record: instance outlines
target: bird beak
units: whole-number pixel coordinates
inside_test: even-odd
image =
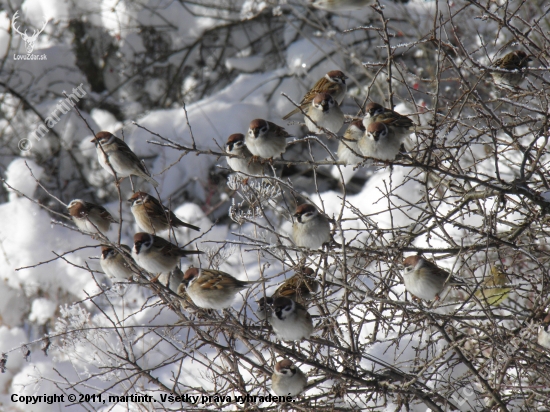
[[[259,134],[259,129],[254,129],[253,134],[254,132],[254,137],[257,138],[258,138]]]
[[[374,133],[376,134],[373,134],[373,137],[376,142],[380,141],[379,140],[379,136],[378,133]]]

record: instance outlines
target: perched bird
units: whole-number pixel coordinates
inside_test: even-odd
[[[550,312],[549,312],[544,319],[540,326],[537,340],[538,344],[546,348],[546,349],[550,349]]]
[[[383,123],[375,122],[368,125],[365,133],[358,143],[359,150],[364,156],[376,159],[389,161],[394,160],[396,156],[399,152],[402,141],[394,132]]]
[[[448,272],[438,267],[438,266],[418,255],[407,257],[404,261],[404,268],[403,277],[405,287],[409,293],[418,298],[428,301],[435,299],[439,299],[439,294],[444,290],[446,286],[451,285],[464,284],[458,278],[450,277]]]
[[[508,282],[507,276],[496,266],[491,266],[491,276],[485,280],[478,290],[474,294],[479,300],[488,305],[497,306],[507,298],[511,290],[511,287],[504,287]]]
[[[323,244],[327,243],[331,240],[330,231],[330,225],[328,219],[319,213],[315,206],[308,204],[302,204],[296,208],[295,214],[293,215],[296,219],[293,225],[293,229],[292,236],[294,241],[297,246],[312,249],[317,249],[321,248]]]
[[[285,129],[271,122],[261,119],[255,119],[251,121],[245,140],[246,145],[252,155],[267,159],[278,157],[286,151],[286,138],[291,137],[290,134],[285,131]]]
[[[337,151],[337,154],[339,161],[343,162],[347,165],[354,165],[363,161],[364,159],[358,155],[362,154],[358,146],[358,143],[365,133],[366,129],[361,120],[356,120],[350,124],[339,144]]]
[[[226,153],[239,157],[233,157],[229,156],[226,158],[229,166],[233,171],[244,173],[248,175],[263,175],[264,166],[260,162],[254,161],[252,154],[245,144],[245,135],[238,133],[229,136],[225,148]]]
[[[210,269],[201,269],[192,267],[187,270],[184,275],[183,282],[185,285],[187,294],[196,305],[200,308],[221,310],[230,307],[237,293],[242,290],[258,282],[256,281],[242,281],[222,271]]]
[[[108,231],[111,223],[119,223],[104,207],[78,199],[76,199],[71,201],[67,207],[68,211],[77,227],[82,231],[92,233],[104,233]]]
[[[127,201],[131,203],[131,211],[139,227],[147,233],[153,234],[167,230],[171,227],[186,227],[196,231],[200,231],[199,227],[184,222],[177,218],[174,213],[164,206],[154,197],[144,192],[138,191]]]
[[[296,396],[303,392],[307,383],[307,376],[289,360],[285,359],[276,363],[272,377],[272,389],[275,394],[279,396]]]
[[[523,69],[527,68],[530,61],[532,61],[531,56],[527,55],[524,51],[517,50],[507,54],[503,57],[495,61],[492,66],[496,68],[510,71],[510,73],[498,71],[492,71],[491,74],[496,84],[503,84],[516,87],[522,82],[526,75],[526,73]]]
[[[106,245],[102,245],[100,263],[102,269],[107,276],[118,281],[123,281],[131,279],[134,274],[128,261],[134,263],[134,260],[131,255],[131,250],[129,246],[121,244],[119,249],[123,250],[125,257],[113,247]]]
[[[317,93],[307,111],[307,116],[304,116],[306,126],[307,126],[310,132],[317,134],[321,132],[320,128],[323,128],[335,134],[339,131],[344,123],[344,114],[332,96],[327,93]]]
[[[310,0],[313,7],[331,12],[344,12],[358,10],[373,3],[373,0]]]
[[[385,108],[377,103],[370,102],[365,107],[365,115],[363,119],[363,124],[367,130],[369,125],[375,122],[379,122],[385,124],[401,141],[407,138],[412,133],[416,131],[430,129],[430,127],[417,125],[408,117],[401,114],[393,110]]]
[[[283,117],[283,121],[289,118],[293,115],[302,111],[306,112],[316,95],[320,93],[327,93],[331,95],[337,103],[339,105],[341,105],[347,91],[347,86],[345,81],[348,77],[340,70],[333,70],[328,72],[325,76],[318,80],[315,84],[304,96],[300,103],[300,108],[299,106]]]
[[[196,250],[184,250],[179,247],[160,237],[142,232],[134,234],[134,246],[132,250],[132,255],[137,264],[152,274],[159,274],[172,272],[176,267],[180,261],[181,257],[196,254],[203,254],[204,252]]]
[[[99,162],[104,169],[111,174],[115,171],[118,178],[123,178],[132,175],[144,178],[156,188],[159,184],[154,178],[150,177],[145,168],[136,155],[128,146],[125,142],[108,132],[103,131],[98,133],[91,141],[95,143],[97,153]]]
[[[309,297],[319,289],[319,282],[314,277],[315,273],[311,268],[305,267],[297,271],[294,276],[293,276],[288,279],[273,293],[272,298],[283,297],[289,298],[300,303],[305,299]]]
[[[307,338],[312,334],[314,329],[311,317],[305,308],[300,304],[286,297],[278,297],[273,300],[272,306],[272,315],[268,317],[268,321],[271,325],[278,338],[284,341],[289,341],[300,340],[303,338]]]

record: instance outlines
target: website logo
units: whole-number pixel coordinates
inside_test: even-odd
[[[22,39],[25,43],[25,47],[28,55],[18,55],[14,54],[14,60],[47,60],[46,54],[40,55],[34,55],[32,54],[34,46],[39,34],[43,32],[49,20],[44,15],[44,24],[40,30],[33,30],[33,35],[28,35],[26,30],[23,32],[20,31],[16,24],[17,20],[19,17],[19,10],[14,15],[12,19],[12,27],[15,32],[21,35]]]

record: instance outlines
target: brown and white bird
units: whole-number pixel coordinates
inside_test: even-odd
[[[272,389],[275,394],[279,396],[296,396],[303,392],[307,384],[307,378],[305,374],[288,359],[284,359],[284,360],[277,362],[274,368],[274,372],[272,375]]]
[[[106,233],[110,228],[110,223],[118,223],[118,221],[103,207],[90,202],[87,202],[80,199],[76,199],[71,201],[67,207],[68,211],[77,227],[82,231],[92,233]]]
[[[335,134],[340,130],[344,123],[344,114],[335,100],[329,93],[317,93],[307,111],[307,116],[304,116],[306,126],[310,132],[318,134],[322,132],[320,128],[323,128]]]
[[[330,231],[330,225],[328,220],[324,215],[320,214],[316,207],[310,204],[302,204],[297,207],[294,216],[296,220],[293,225],[292,237],[296,246],[312,249],[317,249],[321,248],[323,244],[330,242],[331,238]]]
[[[393,110],[385,108],[377,103],[370,102],[365,107],[365,115],[363,119],[363,124],[367,130],[369,125],[375,122],[379,122],[385,124],[402,141],[415,131],[426,130],[430,129],[430,127],[417,125],[408,117],[403,115]]]
[[[550,312],[549,312],[544,319],[541,324],[539,328],[538,338],[537,340],[538,344],[544,347],[545,348],[550,350]]]
[[[255,281],[242,281],[222,271],[211,269],[201,269],[192,267],[186,271],[182,282],[185,284],[187,294],[196,305],[200,308],[221,310],[231,306],[237,293],[259,282]]]
[[[465,284],[460,280],[451,276],[448,272],[438,267],[438,266],[418,255],[407,257],[404,261],[404,266],[403,277],[405,287],[409,293],[418,298],[428,301],[439,299],[439,294],[448,286]]]
[[[373,0],[310,0],[313,7],[327,11],[332,12],[346,12],[351,11],[358,10],[367,6],[373,3]]]
[[[271,307],[272,315],[268,317],[268,321],[271,325],[278,338],[284,341],[294,341],[309,337],[313,333],[314,329],[311,317],[305,307],[289,298],[283,297],[274,298]]]
[[[120,139],[107,131],[98,132],[92,141],[95,145],[99,162],[104,169],[111,174],[115,171],[118,178],[123,178],[132,175],[144,178],[155,187],[158,187],[158,182],[150,176],[137,156],[124,141]]]
[[[189,255],[202,254],[205,252],[194,250],[185,250],[160,237],[142,232],[134,234],[134,245],[132,251],[132,256],[139,266],[153,274],[160,274],[172,272],[180,262],[180,259]]]
[[[364,136],[366,129],[361,120],[356,120],[350,124],[343,137],[340,141],[338,147],[337,154],[339,161],[340,161],[347,165],[354,165],[363,161],[364,160],[361,156],[361,152],[358,146],[359,140]]]
[[[284,130],[285,129],[271,122],[261,119],[255,119],[251,121],[245,140],[246,145],[249,150],[254,156],[258,156],[265,159],[271,159],[281,156],[286,150],[286,139],[292,136]]]
[[[248,175],[262,175],[264,167],[260,162],[255,161],[252,154],[245,144],[245,136],[240,133],[230,135],[225,146],[225,152],[238,157],[229,156],[226,158],[228,165],[233,171],[247,174]]]
[[[342,102],[347,91],[347,86],[345,81],[348,77],[340,70],[333,70],[328,72],[325,76],[318,80],[315,84],[304,96],[300,103],[300,108],[299,106],[283,117],[283,121],[289,118],[293,115],[302,111],[306,113],[316,95],[320,93],[327,93],[331,95],[339,106]]]
[[[526,75],[526,71],[524,70],[532,60],[531,56],[527,55],[523,50],[517,50],[507,54],[503,57],[495,61],[492,66],[496,68],[506,70],[511,72],[492,71],[491,74],[496,84],[502,84],[515,87],[518,86],[522,82]]]
[[[314,277],[315,273],[311,268],[305,267],[297,271],[293,276],[288,279],[273,293],[272,298],[282,297],[286,297],[298,302],[301,303],[319,290],[319,282]]]
[[[113,247],[106,245],[102,245],[100,263],[102,269],[107,276],[118,281],[125,281],[131,279],[134,274],[130,265],[128,262],[131,262],[135,264],[134,260],[131,255],[131,250],[129,246],[122,244],[118,247],[123,251],[124,256]]]
[[[131,211],[139,227],[147,233],[154,234],[167,230],[171,227],[186,227],[196,231],[200,231],[199,227],[184,222],[177,218],[174,213],[164,206],[154,197],[144,192],[138,191],[127,201],[131,203]]]
[[[364,156],[376,159],[389,161],[394,160],[400,150],[402,139],[394,133],[393,129],[391,129],[383,123],[375,122],[368,125],[365,133],[358,143],[358,147],[360,151]]]

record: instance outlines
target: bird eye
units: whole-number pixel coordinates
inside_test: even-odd
[[[265,126],[260,129],[262,133],[266,133],[268,131],[268,127],[266,126]]]

